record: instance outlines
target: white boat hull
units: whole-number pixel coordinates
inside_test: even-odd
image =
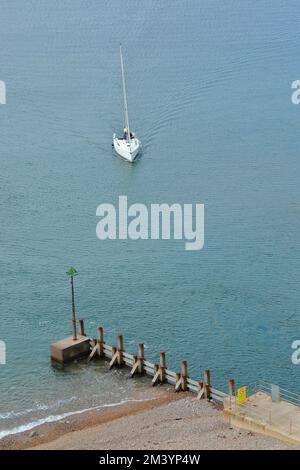
[[[126,160],[130,162],[133,162],[139,153],[140,151],[140,141],[135,137],[131,138],[130,141],[125,140],[127,139],[123,139],[117,138],[114,133],[113,140],[113,145],[114,149],[119,156]]]

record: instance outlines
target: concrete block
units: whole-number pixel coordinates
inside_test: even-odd
[[[87,336],[78,335],[77,340],[73,340],[72,336],[65,338],[54,343],[50,345],[51,358],[58,362],[63,363],[69,362],[75,359],[80,357],[89,355],[90,351],[90,340]]]

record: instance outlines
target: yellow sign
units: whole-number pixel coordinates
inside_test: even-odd
[[[246,386],[241,386],[243,387],[238,388],[237,393],[237,404],[239,405],[243,404],[246,400],[247,396],[247,393]]]

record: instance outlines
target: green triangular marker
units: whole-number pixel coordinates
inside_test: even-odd
[[[74,276],[78,275],[78,274],[77,270],[73,267],[69,267],[71,268],[66,272],[67,275],[71,276],[75,277]]]

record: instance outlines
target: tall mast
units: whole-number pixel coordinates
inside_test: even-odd
[[[125,81],[124,68],[122,52],[122,46],[120,43],[120,58],[121,64],[122,78],[123,92],[124,104],[125,124],[127,131],[127,142],[130,142],[130,130],[129,126],[128,109],[127,99],[126,90],[126,85]]]

